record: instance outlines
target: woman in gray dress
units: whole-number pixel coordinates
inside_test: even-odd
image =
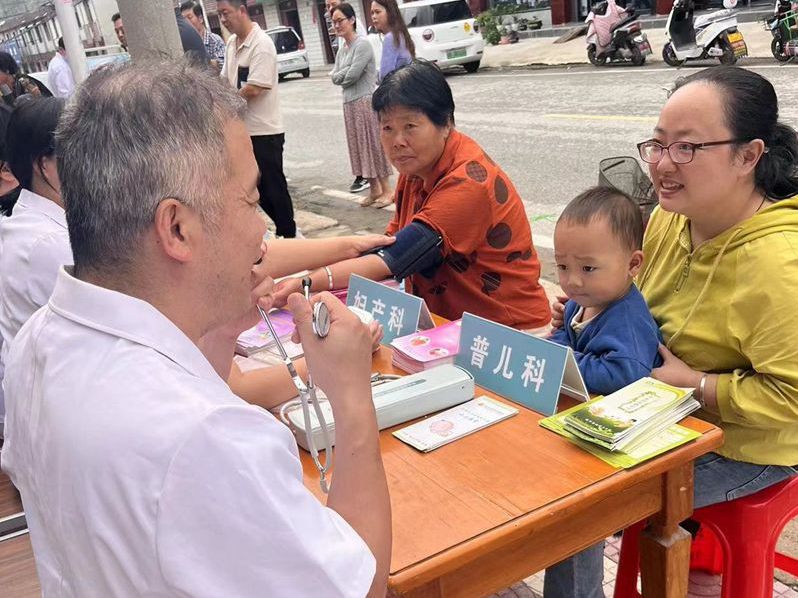
[[[368,179],[370,186],[370,195],[360,203],[364,206],[385,207],[391,203],[393,191],[388,180],[392,170],[381,146],[377,116],[371,106],[371,97],[376,85],[376,66],[373,50],[367,38],[357,33],[355,11],[349,3],[341,3],[332,12],[333,26],[342,43],[337,55],[331,78],[333,83],[343,87],[344,117],[348,147],[353,174]]]

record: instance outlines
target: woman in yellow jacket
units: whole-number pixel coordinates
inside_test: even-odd
[[[771,84],[762,76],[737,67],[707,69],[681,81],[663,109],[652,140],[639,144],[641,157],[647,162],[661,204],[649,223],[644,243],[647,264],[637,281],[665,338],[664,365],[652,375],[674,385],[696,388],[696,397],[705,404],[702,416],[723,428],[726,440],[717,455],[706,457],[696,464],[696,507],[744,496],[796,473],[792,466],[798,464],[798,319],[793,308],[798,288],[798,182],[798,141],[794,130],[778,122],[778,100]],[[722,470],[722,477],[706,487],[702,470],[705,465]]]
[[[641,157],[648,165],[660,202],[648,225],[643,246],[646,262],[637,282],[666,341],[661,353],[665,363],[651,375],[679,387],[693,387],[704,408],[699,415],[724,429],[724,446],[696,461],[694,507],[699,508],[749,495],[797,474],[798,459],[798,319],[793,305],[798,293],[798,140],[794,130],[778,122],[778,105],[774,88],[763,76],[740,68],[719,66],[680,79],[658,118],[653,138],[638,145]],[[544,596],[601,596],[602,551],[591,548],[557,565],[557,575],[547,575]]]

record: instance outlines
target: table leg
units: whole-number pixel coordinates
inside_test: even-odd
[[[693,466],[692,462],[662,474],[662,510],[650,519],[651,527],[640,536],[640,551],[642,594],[648,598],[683,598],[687,593],[691,537],[679,524],[693,513]]]

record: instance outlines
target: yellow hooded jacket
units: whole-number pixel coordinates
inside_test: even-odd
[[[648,225],[644,241],[645,265],[638,278],[638,284],[670,350],[695,370],[720,374],[717,389],[718,410],[700,412],[704,418],[724,429],[725,443],[717,452],[728,458],[752,463],[792,466],[798,464],[798,313],[794,303],[798,297],[798,196],[775,203],[734,227],[692,249],[688,221],[684,216],[656,209]]]

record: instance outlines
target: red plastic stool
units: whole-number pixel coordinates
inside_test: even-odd
[[[690,554],[690,570],[700,570],[705,571],[711,574],[718,575],[723,572],[723,549],[717,537],[708,526],[701,526],[696,535],[692,540]]]
[[[774,567],[798,576],[798,560],[776,552],[776,544],[783,528],[798,512],[798,475],[748,497],[706,507],[696,511],[691,517],[714,532],[723,550],[722,598],[772,598]],[[634,524],[624,531],[613,598],[636,598],[640,596],[636,588],[639,569],[639,535],[645,525],[645,521]]]

